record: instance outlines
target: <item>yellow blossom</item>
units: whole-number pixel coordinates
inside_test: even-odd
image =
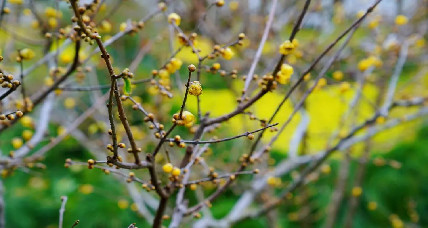
[[[281,179],[277,177],[271,176],[267,178],[267,184],[274,187],[279,186],[281,183]]]
[[[170,163],[168,163],[164,165],[163,166],[162,168],[165,173],[169,173],[172,172],[173,168],[173,165]]]
[[[279,52],[284,55],[288,55],[288,54],[292,53],[295,47],[295,44],[291,42],[289,41],[291,40],[287,40],[285,41],[281,44],[279,48]]]
[[[24,130],[22,133],[22,135],[23,139],[27,141],[30,140],[33,135],[33,132],[30,130]]]
[[[362,188],[358,186],[354,187],[352,189],[352,196],[357,197],[359,197],[362,193]]]
[[[20,56],[24,59],[29,60],[35,57],[35,55],[34,51],[28,48],[23,48],[25,49],[20,50],[19,55],[20,53]]]
[[[64,100],[64,105],[67,109],[71,109],[75,107],[76,102],[75,102],[74,98],[69,98],[71,97],[67,98]]]
[[[178,168],[174,168],[172,171],[172,175],[175,176],[179,176],[181,172],[182,171]]]
[[[373,211],[374,210],[377,208],[377,203],[373,201],[370,201],[367,206],[369,210]]]
[[[122,33],[123,32],[125,31],[127,27],[127,23],[124,22],[120,24],[119,29]]]
[[[334,79],[339,81],[342,80],[344,75],[342,71],[334,71],[332,76]]]
[[[225,48],[223,52],[221,53],[224,59],[229,60],[234,56],[234,52],[232,51],[230,47],[226,47],[228,48]]]
[[[14,149],[18,149],[18,148],[22,147],[23,143],[23,140],[20,138],[13,138],[12,141],[12,145]]]
[[[395,24],[400,25],[398,26],[404,25],[408,23],[408,18],[406,16],[402,15],[397,15],[399,16],[396,16],[395,20]]]
[[[198,96],[202,94],[202,90],[201,83],[199,81],[195,81],[191,83],[189,87],[189,92],[191,95]]]
[[[93,191],[93,186],[89,184],[84,184],[80,186],[79,187],[79,192],[81,192],[81,193],[86,195],[92,193]]]
[[[23,0],[9,0],[7,1],[11,4],[15,4],[19,5],[23,4]]]
[[[117,204],[119,208],[123,210],[128,208],[129,207],[129,203],[128,201],[124,199],[119,199],[121,200],[118,200]]]

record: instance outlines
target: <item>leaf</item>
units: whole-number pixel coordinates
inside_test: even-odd
[[[131,82],[130,82],[129,78],[123,78],[124,82],[125,82],[124,87],[124,91],[126,95],[127,95],[131,94],[132,90],[131,86]]]

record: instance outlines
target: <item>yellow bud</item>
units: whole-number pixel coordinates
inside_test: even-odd
[[[359,197],[362,193],[362,188],[358,186],[354,187],[352,189],[352,196],[357,197]]]
[[[396,24],[400,26],[403,25],[407,24],[408,22],[408,18],[406,16],[402,15],[398,15],[397,17],[396,15],[395,22]]]
[[[234,52],[230,49],[232,48],[227,47],[227,49],[226,47],[222,53],[221,53],[224,59],[229,60],[234,56]]]
[[[174,168],[172,171],[172,175],[175,176],[179,176],[181,172],[182,171],[178,168]]]
[[[168,15],[168,22],[171,23],[175,22],[176,25],[179,26],[181,22],[181,18],[178,14],[174,13],[172,13]]]
[[[287,55],[292,53],[295,47],[295,45],[292,41],[291,43],[290,40],[287,40],[285,41],[281,44],[279,48],[279,52],[284,55]]]
[[[344,75],[342,71],[334,71],[332,76],[334,79],[339,81],[343,79]]]
[[[23,140],[20,138],[13,138],[12,141],[12,145],[14,149],[18,149],[18,148],[22,147],[23,143]]]
[[[376,210],[377,206],[377,203],[373,201],[370,201],[367,206],[369,210],[374,211],[372,210]]]
[[[27,141],[30,140],[33,134],[34,133],[30,130],[24,130],[22,134],[23,139]]]
[[[165,164],[162,168],[165,173],[170,173],[173,169],[173,165],[170,163],[166,163],[168,164]]]
[[[74,108],[76,103],[74,99],[72,98],[66,98],[64,101],[64,105],[67,109],[71,109]]]
[[[21,57],[24,59],[29,60],[35,57],[35,55],[34,51],[28,48],[25,48],[23,49],[19,52]]]

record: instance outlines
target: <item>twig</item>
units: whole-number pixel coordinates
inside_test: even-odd
[[[62,228],[63,227],[63,223],[65,208],[68,198],[67,196],[61,196],[61,207],[59,211],[59,228]]]

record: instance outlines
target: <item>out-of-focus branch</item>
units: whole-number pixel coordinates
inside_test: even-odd
[[[62,201],[61,206],[59,212],[59,228],[62,228],[63,226],[63,222],[64,218],[65,208],[68,198],[67,196],[61,196],[61,203]]]

